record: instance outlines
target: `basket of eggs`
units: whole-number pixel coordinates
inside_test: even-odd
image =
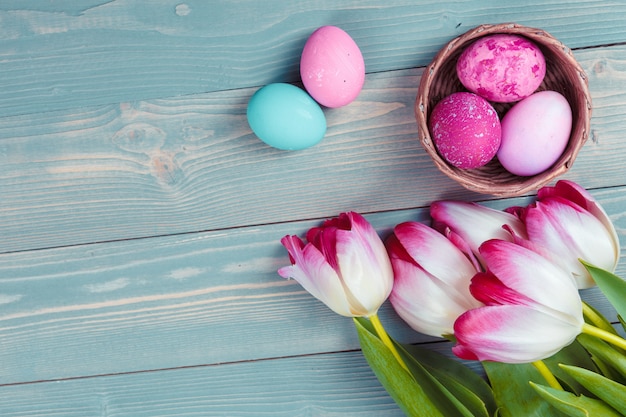
[[[505,197],[518,196],[537,189],[569,170],[581,148],[589,136],[591,113],[591,102],[586,75],[568,48],[545,31],[511,23],[479,26],[454,39],[442,48],[422,74],[415,106],[420,141],[438,169],[468,189],[476,192]]]

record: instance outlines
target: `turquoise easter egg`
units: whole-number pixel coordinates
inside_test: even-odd
[[[250,127],[257,137],[270,146],[283,150],[301,150],[312,146],[321,141],[325,134],[327,125],[324,114],[320,106],[302,89],[288,83],[274,83],[265,86],[256,91],[248,102],[247,117]]]

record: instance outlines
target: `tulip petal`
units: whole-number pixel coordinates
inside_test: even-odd
[[[333,269],[339,274],[339,268],[336,251],[336,233],[337,229],[333,227],[327,227],[325,228],[312,228],[307,233],[307,240],[321,252],[323,256]]]
[[[399,259],[408,262],[414,263],[413,258],[409,255],[404,247],[400,242],[394,232],[386,240],[384,244],[388,252],[388,255],[391,260],[393,265],[394,259]]]
[[[582,330],[582,323],[578,326],[571,325],[557,318],[527,307],[515,305],[488,306],[468,311],[458,318],[454,326],[454,332],[458,344],[451,349],[459,358],[496,361],[510,363],[527,363],[546,358],[558,352],[561,348],[570,344]]]
[[[307,291],[321,301],[338,314],[349,317],[354,316],[346,299],[343,286],[336,272],[325,259],[323,255],[316,247],[311,244],[303,245],[301,240],[296,236],[286,236],[280,241],[287,250],[292,261],[293,265],[284,267],[278,270],[279,275],[285,278],[293,278]]]
[[[365,243],[364,249],[368,251],[368,259],[374,260],[375,265],[379,266],[379,270],[381,275],[378,279],[383,281],[391,287],[393,279],[393,274],[385,245],[371,224],[362,216],[355,212],[350,212],[346,214],[350,219],[353,232],[358,235],[360,240]]]
[[[538,191],[538,199],[544,199],[550,196],[558,195],[571,201],[589,212],[601,222],[609,233],[615,249],[615,259],[619,259],[619,247],[620,249],[619,239],[615,227],[604,209],[593,197],[587,190],[576,183],[572,181],[564,180],[558,180],[554,187],[544,187]]]
[[[486,305],[522,305],[533,308],[537,307],[537,303],[528,297],[506,286],[493,273],[489,272],[477,273],[473,278],[470,286],[471,294],[478,300]]]
[[[536,242],[516,236],[513,232],[511,232],[512,238],[512,242],[516,244],[524,247],[537,253],[550,260],[554,264],[567,271],[571,270],[566,263],[566,259],[562,256],[557,255],[548,248]],[[505,229],[507,228],[505,225]]]
[[[552,263],[542,256],[529,249],[513,243],[494,239],[486,242],[480,247],[480,251],[487,263],[490,272],[496,276],[507,287],[535,302],[537,306],[543,306],[551,310],[551,314],[568,317],[575,321],[582,320],[582,304],[578,290],[570,274]]]
[[[604,240],[607,235],[606,230],[600,222],[593,215],[567,200],[559,198],[554,198],[544,201],[537,201],[534,206],[529,207],[525,220],[530,240],[540,241],[549,247],[555,247],[577,249],[581,250],[584,243],[576,237],[590,238],[599,233]]]
[[[470,278],[477,272],[476,268],[464,253],[443,235],[425,224],[417,222],[407,222],[397,225],[394,229],[394,233],[401,244],[413,260],[423,269],[452,287],[462,286],[468,288]]]
[[[528,239],[535,245],[532,249],[561,265],[573,274],[579,289],[592,287],[596,284],[579,261],[583,259],[598,265],[610,271],[614,271],[619,259],[620,248],[617,233],[613,224],[601,205],[597,203],[587,190],[572,181],[559,180],[554,187],[542,187],[538,192],[538,201],[526,207],[512,207],[506,210],[515,214],[527,225]],[[515,240],[528,247],[528,241]]]
[[[446,238],[463,253],[469,258],[476,271],[482,270],[482,266],[480,262],[470,246],[462,237],[454,232],[447,226],[443,232],[443,233]]]
[[[344,292],[353,308],[354,314],[360,316],[369,315],[376,312],[378,308],[387,298],[391,291],[393,283],[393,271],[384,245],[377,235],[366,240],[363,236],[353,231],[337,230],[336,237],[336,249],[340,272],[340,278],[344,287]]]
[[[482,260],[477,248],[485,241],[491,239],[511,240],[510,233],[501,226],[507,224],[518,236],[526,237],[525,226],[516,216],[506,212],[486,207],[476,203],[446,200],[442,200],[431,203],[430,212],[433,222],[433,227],[440,231],[448,227],[468,243],[474,253]]]
[[[576,204],[585,210],[590,211],[598,209],[603,210],[587,190],[576,183],[568,180],[560,180],[552,187],[543,187],[538,191],[537,198],[541,200],[557,197],[560,197],[570,201]]]
[[[579,288],[587,288],[593,286],[594,282],[578,259],[584,259],[608,270],[614,270],[617,263],[619,247],[615,246],[609,230],[594,216],[573,203],[559,197],[555,197],[538,203],[529,209],[526,217],[529,239],[547,248],[554,253],[554,258],[567,262],[567,269],[573,273],[577,281]]]
[[[358,213],[354,212],[345,212],[339,214],[339,216],[329,219],[324,222],[323,227],[333,227],[339,229],[345,230],[349,230],[353,229],[354,224],[353,223],[354,218],[357,217],[361,219],[366,223],[367,223]]]
[[[399,316],[415,330],[422,333],[438,337],[453,333],[453,324],[457,317],[467,310],[481,306],[479,302],[471,297],[467,289],[467,285],[454,287],[448,285],[412,263],[398,258],[392,258],[395,277],[393,288],[389,300]]]

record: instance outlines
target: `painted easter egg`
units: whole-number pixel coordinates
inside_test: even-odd
[[[458,92],[448,96],[436,104],[429,119],[429,127],[433,141],[440,155],[453,166],[464,169],[472,169],[486,165],[495,155],[500,145],[501,135],[500,121],[497,113],[490,103],[483,98],[475,94],[466,92]]]
[[[252,130],[258,138],[270,146],[284,150],[301,150],[317,144],[324,137],[327,125],[324,113],[318,104],[302,89],[288,83],[273,83],[265,86],[256,91],[248,102],[247,111],[247,120]]]
[[[497,156],[502,166],[511,173],[521,176],[531,176],[542,172],[551,167],[562,154],[568,143],[572,126],[572,111],[568,102],[560,93],[553,91],[544,91],[535,93],[516,104],[506,113],[501,122],[502,134],[502,141]]]
[[[456,69],[459,80],[469,90],[493,102],[517,102],[535,92],[545,77],[546,69],[545,57],[537,45],[524,37],[510,34],[496,34],[480,38],[463,50],[457,62]]]
[[[301,55],[300,66],[300,72],[302,81],[306,90],[316,101],[324,106],[334,108],[346,105],[353,101],[361,91],[365,78],[365,68],[363,56],[357,44],[345,31],[335,26],[323,26],[314,31],[306,42]]]

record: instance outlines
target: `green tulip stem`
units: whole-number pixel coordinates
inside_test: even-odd
[[[562,391],[563,389],[561,385],[545,363],[541,359],[532,363],[536,369],[537,369],[547,382],[550,387],[557,389]]]
[[[583,302],[582,304],[583,310],[583,315],[592,323],[597,327],[601,328],[602,326],[603,320],[587,303]]]
[[[619,336],[607,331],[591,325],[586,323],[583,324],[582,332],[589,335],[594,336],[604,341],[623,349],[626,349],[626,340]]]
[[[396,359],[399,364],[409,373],[409,370],[406,364],[405,364],[390,338],[386,332],[377,314],[374,314],[368,317],[373,326],[376,332],[380,339],[383,343],[391,352]]]

